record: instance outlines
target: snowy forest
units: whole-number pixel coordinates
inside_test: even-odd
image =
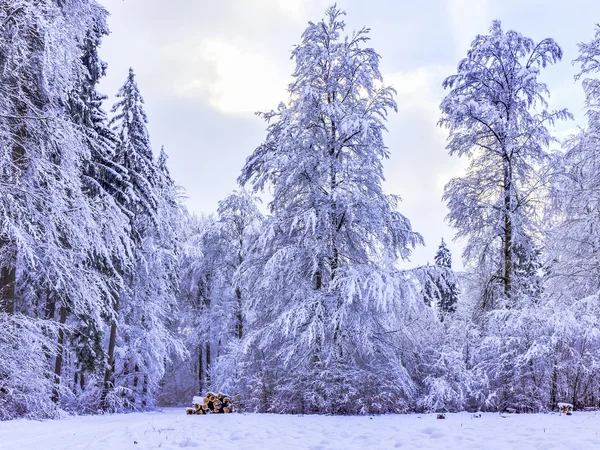
[[[399,193],[383,192],[385,160],[402,156],[385,144],[387,116],[397,111],[396,93],[379,72],[381,57],[369,44],[370,29],[346,30],[343,11],[334,5],[318,21],[310,22],[292,49],[293,80],[276,109],[258,114],[265,126],[264,142],[248,150],[246,164],[238,169],[239,189],[220,201],[217,211],[197,216],[184,207],[185,192],[169,174],[167,150],[152,142],[142,92],[132,68],[113,99],[97,90],[108,67],[98,53],[103,38],[108,35],[107,12],[96,0],[0,0],[0,419],[55,418],[64,415],[149,410],[161,405],[183,405],[209,390],[228,392],[238,411],[308,414],[361,414],[458,411],[549,411],[559,402],[571,402],[577,409],[600,404],[600,26],[589,30],[590,41],[581,43],[572,74],[585,93],[586,125],[561,142],[553,134],[555,123],[573,119],[569,110],[549,110],[544,70],[562,60],[562,48],[551,37],[537,42],[494,21],[487,34],[474,36],[469,50],[444,80],[438,125],[447,132],[447,147],[439,149],[440,156],[468,160],[466,171],[446,184],[443,199],[448,209],[447,219],[464,245],[463,255],[452,255],[443,239],[428,265],[410,266],[411,251],[425,242],[402,211]],[[465,270],[453,271],[455,259],[462,258]]]

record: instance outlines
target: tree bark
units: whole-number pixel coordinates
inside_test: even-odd
[[[576,376],[573,385],[572,398],[571,402],[573,406],[574,410],[575,409],[579,406],[578,403],[578,393],[579,383],[581,372],[580,367],[579,369],[578,367]]]
[[[114,378],[115,362],[114,353],[116,342],[119,300],[116,296],[113,308],[114,316],[111,326],[108,348],[108,353],[107,366],[105,372],[101,397],[101,407],[106,411],[109,405],[107,404],[106,400],[109,390],[114,387]]]
[[[0,311],[10,314],[14,314],[15,310],[15,292],[16,272],[15,268],[11,268],[3,267],[0,271]]]
[[[204,384],[203,363],[204,363],[203,358],[203,350],[202,345],[199,345],[198,348],[198,386],[199,388],[198,395],[202,396],[203,394],[204,388]]]
[[[46,296],[46,301],[44,307],[44,316],[46,320],[53,320],[55,316],[56,305],[56,301],[52,298],[52,295],[49,291]]]
[[[139,368],[138,364],[134,364],[134,372],[133,387],[132,391],[134,392],[133,396],[133,400],[132,403],[137,403],[137,397],[139,380],[138,378]]]
[[[10,314],[14,314],[15,310],[15,295],[16,273],[16,254],[11,255],[13,265],[8,265],[0,266],[0,311]],[[16,128],[14,135],[15,141],[12,150],[12,160],[16,167],[22,170],[26,170],[25,163],[25,145],[24,143],[27,133],[23,125],[23,121],[16,117],[13,124]],[[18,109],[20,114],[26,115],[25,106],[21,101]],[[11,244],[9,240],[0,239],[0,248]]]
[[[550,394],[551,406],[552,411],[554,411],[556,407],[557,403],[557,371],[556,362],[553,367],[553,372],[551,386]]]
[[[147,402],[148,382],[148,375],[144,374],[143,378],[142,395],[142,401],[141,403],[143,409],[147,406]]]
[[[64,330],[64,326],[66,322],[67,316],[67,310],[65,306],[61,305],[60,309],[59,318],[59,323],[60,325],[58,333],[57,353],[55,361],[54,375],[55,387],[53,388],[52,399],[57,404],[59,400],[59,387],[61,379],[63,360],[63,353],[64,337],[65,335]]]
[[[210,373],[211,359],[211,354],[210,343],[208,342],[207,341],[205,349],[206,355],[206,364],[205,368],[206,384],[207,388],[210,387],[211,383]]]
[[[239,340],[241,340],[243,336],[243,325],[242,302],[242,294],[240,288],[236,286],[235,292],[237,300],[236,323],[236,335]]]
[[[512,209],[511,188],[512,190],[512,168],[508,156],[505,156],[503,161],[504,183],[504,247],[503,251],[504,265],[504,294],[509,301],[512,297],[513,267],[513,226],[511,217]]]

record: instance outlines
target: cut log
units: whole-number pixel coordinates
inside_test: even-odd
[[[193,408],[186,408],[186,414],[196,414],[200,415],[212,413],[216,414],[231,413],[233,410],[233,402],[229,396],[220,392],[216,394],[208,391],[205,397],[195,396],[193,398]]]

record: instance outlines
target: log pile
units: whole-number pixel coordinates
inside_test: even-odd
[[[226,413],[231,413],[233,410],[233,404],[231,399],[228,395],[220,393],[214,395],[212,392],[208,392],[204,398],[197,396],[193,397],[193,406],[190,408],[186,408],[186,414],[189,415],[217,414]]]
[[[572,415],[573,409],[573,404],[564,402],[559,402],[557,405],[559,413],[567,415]]]

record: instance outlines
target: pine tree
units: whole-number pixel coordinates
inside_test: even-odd
[[[100,273],[89,266],[92,255],[106,254],[108,250],[101,223],[111,223],[113,232],[120,226],[117,222],[99,220],[97,199],[90,195],[82,173],[88,160],[92,136],[74,111],[74,104],[87,68],[82,57],[86,40],[103,27],[105,12],[95,1],[59,2],[49,0],[37,2],[16,1],[0,2],[0,51],[1,57],[0,94],[0,226],[0,289],[3,329],[14,334],[7,349],[17,341],[30,352],[29,361],[13,353],[6,356],[23,364],[12,372],[1,374],[1,388],[14,393],[0,408],[9,416],[31,414],[38,418],[57,412],[56,404],[48,405],[49,400],[59,401],[59,391],[68,389],[69,383],[62,376],[66,345],[69,341],[68,317],[85,315],[98,321],[103,309],[104,284]],[[0,366],[12,367],[3,361]]]
[[[452,257],[450,251],[442,238],[441,243],[435,256],[435,262],[437,266],[448,269],[448,272],[441,275],[440,279],[437,283],[437,289],[439,294],[438,305],[440,312],[440,319],[443,321],[445,314],[456,312],[456,304],[458,300],[458,291],[452,270]]]
[[[152,406],[169,354],[182,354],[182,348],[170,325],[177,312],[175,294],[178,287],[178,251],[181,217],[177,189],[167,171],[165,154],[159,168],[152,157],[141,99],[132,74],[122,91],[123,101],[116,106],[115,135],[101,106],[104,97],[95,89],[106,68],[96,52],[103,36],[107,35],[106,12],[95,0],[69,1],[42,0],[38,2],[0,0],[0,187],[0,371],[0,419],[22,416],[45,417],[59,413],[63,407],[72,411],[94,409],[100,395],[105,404],[126,401],[132,396],[136,407]],[[118,379],[114,378],[115,348],[123,355]],[[124,379],[122,367],[131,362],[130,379]],[[108,364],[102,394],[98,389],[107,360]],[[106,322],[110,329],[109,343],[104,342]],[[108,346],[106,359],[101,347]]]
[[[291,55],[296,64],[288,104],[261,116],[269,123],[266,141],[248,159],[239,180],[242,184],[251,183],[257,191],[272,185],[274,198],[269,205],[271,214],[257,243],[258,256],[241,269],[252,300],[253,319],[246,343],[264,363],[262,367],[254,366],[247,375],[259,386],[277,385],[277,404],[260,406],[278,411],[348,412],[372,411],[378,408],[400,408],[401,399],[412,387],[404,361],[395,349],[394,339],[403,333],[388,333],[402,326],[410,296],[406,278],[393,267],[397,259],[408,259],[412,247],[421,242],[421,236],[412,231],[409,220],[397,211],[398,197],[384,194],[382,189],[383,173],[382,162],[390,155],[382,140],[387,112],[396,109],[392,88],[383,85],[379,68],[379,55],[366,46],[369,30],[364,28],[345,38],[341,35],[345,27],[340,10],[335,6],[328,8],[324,21],[309,24]],[[379,401],[383,391],[397,401]]]
[[[446,244],[443,238],[442,238],[440,246],[439,246],[434,259],[436,264],[441,267],[451,268],[452,264],[452,258],[451,253]]]
[[[148,295],[159,293],[156,286],[149,290],[153,275],[159,281],[164,275],[161,269],[153,273],[149,270],[152,263],[160,262],[160,258],[151,256],[155,243],[156,233],[162,225],[159,215],[161,196],[159,184],[161,180],[152,152],[149,135],[146,127],[147,117],[143,107],[144,102],[136,82],[134,71],[130,69],[127,79],[117,94],[118,102],[110,109],[115,114],[109,122],[118,137],[118,144],[116,152],[116,161],[127,170],[127,175],[131,188],[128,193],[128,200],[125,206],[130,213],[130,227],[133,246],[133,261],[129,267],[125,267],[121,275],[124,280],[123,289],[114,296],[112,303],[112,313],[109,340],[107,346],[107,367],[105,372],[101,402],[104,409],[119,409],[123,407],[135,407],[135,395],[120,395],[128,401],[122,405],[114,389],[121,390],[125,387],[117,385],[124,383],[129,386],[139,383],[138,374],[141,361],[137,358],[138,350],[134,348],[129,349],[133,357],[126,356],[116,367],[115,352],[116,347],[130,346],[135,338],[132,324],[141,325],[143,333],[160,324],[157,320],[163,313],[162,307],[151,317],[144,316],[142,306],[148,302]],[[117,369],[119,370],[120,382],[115,378]],[[164,349],[162,345],[157,349],[160,353]],[[170,338],[164,344],[169,348]],[[161,327],[161,333],[169,333]],[[170,308],[168,301],[164,308]],[[170,254],[169,259],[176,258]],[[121,326],[120,334],[117,330]]]
[[[153,157],[148,131],[146,125],[148,120],[143,107],[144,101],[136,82],[134,71],[130,67],[127,79],[116,95],[120,100],[110,109],[114,114],[109,123],[118,137],[117,156],[117,162],[125,167],[132,187],[128,206],[134,215],[143,214],[149,217],[154,218],[158,203],[156,189],[159,177]]]
[[[83,132],[83,143],[86,150],[83,157],[81,175],[83,189],[92,207],[91,211],[99,227],[98,242],[102,244],[90,253],[88,270],[96,273],[96,284],[101,287],[96,307],[103,313],[91,315],[89,309],[81,312],[70,311],[76,316],[68,319],[72,332],[69,337],[71,341],[69,346],[75,354],[73,390],[83,391],[86,387],[86,380],[93,386],[99,371],[104,365],[101,337],[104,324],[102,319],[112,300],[123,288],[122,271],[131,261],[131,247],[129,218],[130,212],[126,208],[128,191],[131,187],[128,181],[127,170],[116,161],[117,137],[108,125],[108,118],[101,104],[107,97],[97,92],[97,85],[106,72],[106,63],[99,58],[98,49],[103,37],[109,34],[106,18],[108,14],[100,5],[92,5],[88,17],[89,23],[85,38],[81,44],[81,65],[74,91],[70,93],[68,106],[70,116]],[[55,369],[56,375],[60,379],[61,366],[58,356]]]

